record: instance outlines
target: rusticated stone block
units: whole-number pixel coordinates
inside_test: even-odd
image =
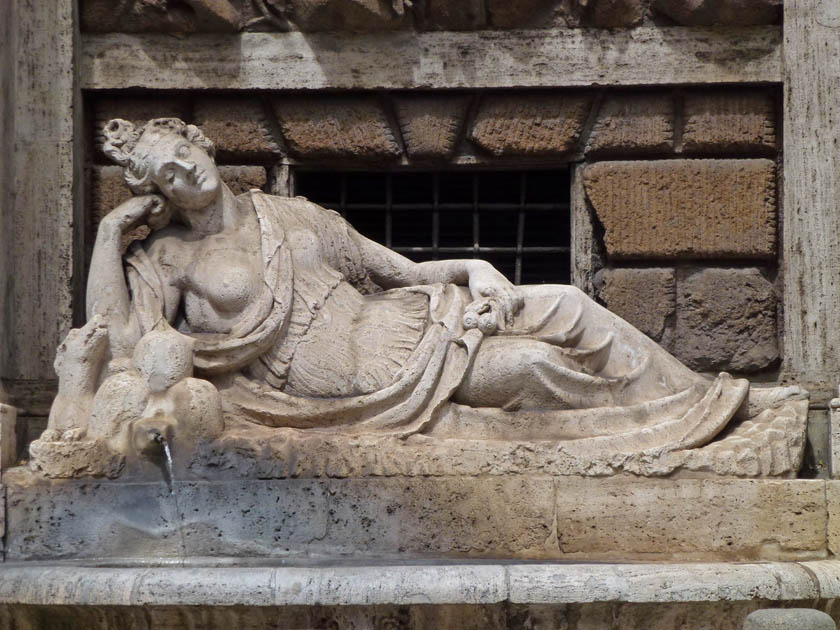
[[[640,0],[590,0],[584,12],[583,25],[600,28],[628,28],[640,24],[644,15],[644,3]]]
[[[400,155],[401,151],[379,101],[373,97],[321,98],[300,97],[296,98],[278,98],[273,105],[289,150],[298,157],[309,159],[329,159],[348,158],[370,161],[391,161]]]
[[[685,101],[685,125],[683,133],[684,150],[697,152],[773,150],[776,146],[775,119],[775,109],[772,94],[765,92],[741,92],[695,93],[687,95]]]
[[[781,18],[782,0],[654,0],[653,5],[655,9],[666,15],[681,25],[692,26],[709,26],[713,25],[744,26],[775,23]]]
[[[605,243],[608,256],[616,259],[769,258],[775,254],[776,232],[776,182],[774,161],[764,159],[727,160],[677,160],[599,162],[584,168],[584,185],[587,195],[605,230]]]
[[[482,103],[468,137],[483,150],[498,156],[520,155],[525,156],[537,156],[558,155],[567,153],[575,148],[591,104],[591,95],[578,93],[564,94],[535,93],[518,95],[488,96]]]
[[[486,23],[486,14],[484,0],[460,0],[456,2],[449,0],[428,0],[428,16],[426,22],[427,27],[434,30],[471,30],[483,28]]]
[[[178,97],[133,97],[106,97],[97,99],[94,108],[94,136],[97,162],[111,163],[110,159],[102,153],[101,149],[104,139],[102,129],[109,120],[115,118],[121,118],[129,121],[137,126],[141,126],[153,118],[176,117],[188,122],[189,104],[185,99]]]
[[[655,340],[660,341],[665,330],[667,320],[675,312],[675,275],[673,269],[658,268],[648,269],[606,269],[600,275],[600,279],[603,283],[598,295],[609,309]]]
[[[394,98],[394,103],[407,154],[412,159],[441,159],[452,155],[471,97],[463,95],[430,95],[408,95]]]
[[[219,166],[218,169],[222,180],[231,190],[236,195],[242,194],[252,189],[264,189],[267,179],[265,168],[258,166]]]
[[[231,98],[225,97],[199,99],[195,105],[195,124],[200,127],[215,146],[218,160],[243,159],[269,159],[280,152],[279,146],[271,133],[263,105],[259,100],[240,97]]]
[[[289,0],[287,4],[286,15],[301,31],[348,30],[361,31],[390,30],[408,27],[411,23],[409,13],[403,0]]]
[[[679,279],[677,291],[677,313],[674,337],[674,354],[693,369],[706,371],[721,370],[745,372],[756,371],[770,367],[779,358],[777,330],[777,297],[773,285],[762,276],[758,269],[730,269],[708,268],[691,273],[686,277]]]
[[[674,109],[673,100],[670,94],[639,94],[625,95],[615,94],[607,97],[603,103],[587,145],[587,155],[592,157],[613,154],[643,154],[669,152],[673,149],[674,121]]]
[[[123,168],[119,166],[94,166],[92,172],[91,185],[91,222],[94,235],[101,219],[112,210],[124,202],[131,198],[132,194],[123,177]],[[122,240],[123,249],[127,248],[132,241],[145,239],[150,232],[148,226],[142,225],[123,235]]]
[[[490,19],[493,27],[507,29],[542,25],[547,26],[553,8],[557,4],[557,0],[489,0],[489,9]]]

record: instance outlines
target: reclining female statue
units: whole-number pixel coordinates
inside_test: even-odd
[[[110,439],[133,416],[147,414],[154,369],[166,373],[167,352],[177,364],[179,339],[190,346],[196,376],[216,386],[223,415],[269,426],[321,431],[511,440],[559,440],[601,450],[687,449],[707,444],[739,410],[748,416],[774,400],[747,400],[749,383],[723,374],[711,380],[688,369],[649,338],[570,285],[514,286],[489,264],[479,260],[450,260],[416,263],[360,235],[337,214],[300,198],[282,198],[254,191],[236,197],[220,179],[211,142],[195,127],[173,118],[152,120],[140,129],[123,120],[112,120],[105,126],[105,152],[125,169],[125,178],[135,196],[109,213],[98,227],[87,290],[88,318],[107,331],[110,369],[99,377],[89,434]],[[139,224],[149,224],[152,234],[123,257],[120,239]],[[795,389],[769,390],[764,398],[779,399],[799,392]],[[151,368],[138,367],[156,344],[160,348]],[[187,375],[180,363],[165,388]],[[142,337],[155,333],[160,341],[140,344]],[[134,354],[135,371],[121,367]]]

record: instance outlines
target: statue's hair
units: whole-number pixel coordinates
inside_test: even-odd
[[[139,129],[131,122],[121,119],[113,119],[107,122],[103,129],[104,139],[103,150],[105,154],[118,164],[124,167],[124,179],[134,194],[151,194],[160,191],[152,181],[146,152],[136,150],[142,138],[148,134],[152,135],[177,134],[203,149],[211,158],[215,158],[215,149],[213,144],[197,126],[188,124],[177,118],[157,118],[149,121]]]

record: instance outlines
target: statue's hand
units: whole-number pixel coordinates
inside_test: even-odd
[[[165,197],[155,194],[147,194],[133,197],[115,208],[102,219],[101,226],[107,226],[113,229],[118,230],[119,234],[123,234],[143,224],[148,224],[154,229],[157,218],[165,214]]]
[[[474,302],[467,310],[480,310],[487,314],[487,304],[495,312],[498,319],[497,327],[502,328],[513,323],[513,319],[522,307],[523,299],[516,286],[514,285],[490,264],[483,261],[476,261],[476,265],[469,273],[469,286]],[[486,299],[492,297],[492,303]]]

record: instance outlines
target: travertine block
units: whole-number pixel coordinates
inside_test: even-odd
[[[637,94],[627,95],[615,94],[607,97],[604,101],[586,147],[587,153],[590,157],[612,154],[642,154],[670,152],[673,148],[674,122],[674,109],[673,100],[670,94]]]
[[[692,26],[710,26],[714,25],[737,26],[746,26],[776,23],[781,15],[782,0],[751,0],[746,2],[739,0],[654,0],[653,5],[655,9],[663,13],[681,25]]]
[[[599,291],[599,296],[609,309],[655,340],[661,341],[667,319],[673,315],[675,310],[675,275],[673,269],[661,268],[646,268],[644,269],[607,269],[600,275],[603,285]]]
[[[691,93],[685,97],[683,142],[685,151],[706,152],[740,152],[775,149],[776,144],[774,100],[772,94],[765,92],[730,91],[718,93]]]
[[[691,272],[679,280],[677,291],[677,313],[674,337],[674,354],[692,368],[698,370],[757,371],[771,366],[779,357],[777,326],[777,296],[773,286],[756,268],[740,269],[709,268]]]
[[[486,23],[485,0],[462,0],[455,2],[448,0],[429,0],[428,5],[428,17],[426,23],[427,27],[434,30],[474,30],[483,28]]]
[[[727,160],[681,160],[600,162],[584,167],[584,184],[587,195],[605,230],[605,242],[608,256],[618,259],[649,258],[658,259],[711,258],[769,258],[775,255],[776,233],[776,179],[774,161],[762,159]]]
[[[104,139],[102,129],[109,120],[116,118],[128,120],[137,126],[141,126],[153,118],[175,117],[189,122],[189,104],[185,98],[168,96],[164,97],[133,96],[129,97],[107,97],[97,98],[94,107],[94,138],[97,160],[110,162],[101,150]]]
[[[264,167],[258,166],[219,166],[219,172],[222,180],[231,190],[236,195],[241,194],[253,189],[264,189],[267,181],[266,171]]]
[[[678,479],[640,481],[631,479],[597,480],[566,479],[557,484],[557,537],[561,550],[567,554],[605,555],[614,558],[641,557],[645,554],[656,554],[660,557],[704,558],[779,559],[804,553],[824,554],[826,549],[825,529],[827,520],[824,481],[716,480]]]
[[[541,25],[547,26],[546,22],[552,8],[557,4],[556,0],[489,0],[489,13],[492,26],[496,28],[518,28]]]
[[[15,465],[17,458],[17,442],[16,427],[17,411],[15,407],[0,402],[0,477],[2,477],[2,471]]]
[[[422,95],[395,96],[394,104],[407,154],[412,159],[442,159],[452,154],[471,98],[465,95]]]
[[[826,482],[826,498],[828,514],[828,524],[827,531],[829,551],[835,555],[840,554],[840,481],[833,480]]]
[[[591,96],[584,93],[572,93],[560,94],[537,93],[520,95],[488,96],[482,102],[469,135],[470,139],[482,149],[497,156],[518,155],[526,156],[557,155],[567,153],[576,147],[582,127],[590,108]]]
[[[273,103],[289,150],[297,156],[310,159],[349,158],[371,161],[390,161],[399,156],[401,151],[379,101],[375,97],[321,98],[279,98]]]
[[[510,557],[542,557],[546,555],[547,540],[551,537],[554,508],[554,484],[550,477],[493,478],[489,477],[381,479],[371,484],[369,480],[334,480],[330,482],[330,514],[329,537],[341,552],[391,553],[400,549],[410,553]]]
[[[218,160],[240,159],[249,160],[269,159],[281,151],[276,141],[272,136],[263,105],[259,100],[242,97],[209,97],[199,99],[195,105],[195,124],[200,127],[207,137],[213,140]]]

